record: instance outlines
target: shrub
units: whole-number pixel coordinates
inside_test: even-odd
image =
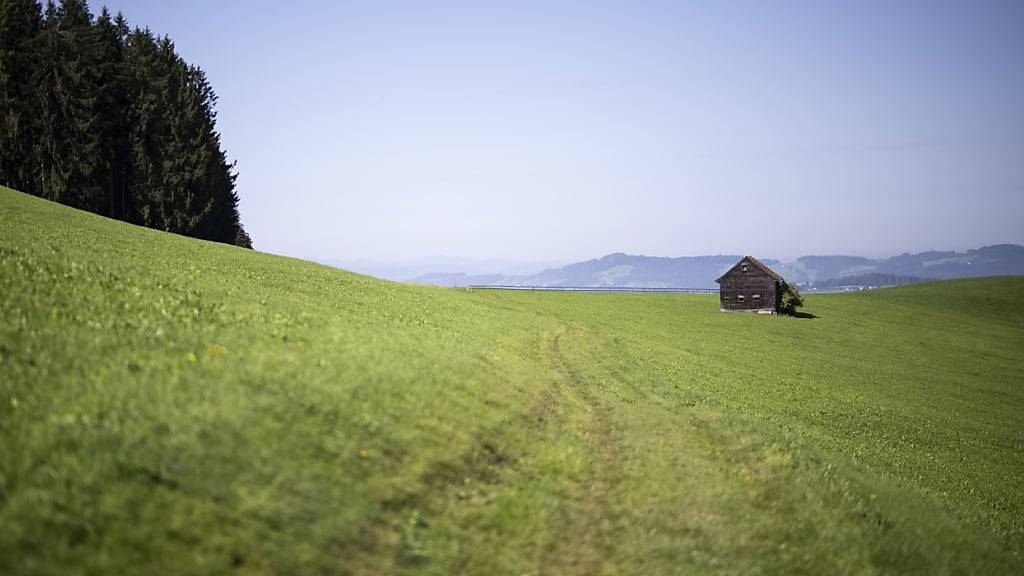
[[[783,282],[780,309],[780,313],[791,315],[796,315],[796,308],[803,306],[802,298],[797,287],[793,285]]]

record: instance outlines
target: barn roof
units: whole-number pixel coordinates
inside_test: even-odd
[[[732,271],[744,261],[748,261],[757,268],[766,274],[775,281],[782,282],[784,281],[783,277],[758,260],[757,258],[747,255],[741,259],[732,267],[723,274],[717,279],[714,281],[718,282]]]

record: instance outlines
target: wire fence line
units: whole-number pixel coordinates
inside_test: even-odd
[[[718,294],[718,288],[688,288],[666,287],[588,287],[544,286],[504,285],[468,285],[467,290],[503,290],[536,291],[575,292],[624,292],[647,293],[675,293],[698,294]]]

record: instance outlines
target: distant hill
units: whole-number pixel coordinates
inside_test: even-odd
[[[852,256],[803,256],[779,271],[788,279],[798,283],[819,282],[832,279],[857,276],[871,273],[923,279],[950,279],[970,277],[1006,275],[1024,275],[1024,246],[1009,244],[999,244],[961,252],[951,251],[931,251],[915,254],[905,253],[891,258],[875,260]]]
[[[921,278],[874,272],[866,273],[812,282],[803,285],[809,289],[815,291],[836,291],[846,289],[850,287],[858,287],[869,288],[899,286],[914,284],[928,281]]]
[[[551,269],[526,277],[526,283],[549,286],[621,286],[644,287],[692,287],[696,288],[715,287],[714,280],[740,259],[740,255],[726,255],[671,258],[640,256],[615,253],[600,258],[572,264],[559,268]],[[779,263],[768,260],[767,265],[772,266]]]
[[[941,252],[933,251],[916,254],[904,254],[882,261],[877,268],[878,272],[938,279],[1000,275],[1024,275],[1024,246],[1009,244],[999,244],[961,252]]]
[[[795,262],[787,264],[779,272],[790,281],[800,283],[820,281],[876,271],[877,262],[868,258],[857,256],[824,256],[812,255],[799,257]]]
[[[395,281],[448,286],[466,284],[461,278],[468,276],[493,277],[498,278],[510,275],[529,275],[545,269],[565,265],[566,261],[547,260],[533,261],[523,261],[500,259],[479,259],[452,257],[441,255],[435,255],[422,258],[386,261],[329,258],[316,260],[322,264],[379,278]],[[478,281],[474,283],[490,283],[490,280]]]
[[[463,286],[471,284],[498,284],[556,286],[690,287],[695,288],[714,288],[716,278],[742,257],[737,255],[682,257],[656,257],[615,253],[600,258],[549,269],[533,274],[498,274],[432,273],[414,277],[413,282],[446,286]],[[1024,275],[1024,245],[1001,244],[960,252],[944,252],[932,251],[915,254],[907,253],[887,259],[874,259],[858,256],[803,256],[790,263],[767,259],[761,259],[791,282],[799,284],[817,283],[842,278],[855,278],[877,282],[881,277],[864,276],[873,274],[916,279],[941,279],[1001,275]]]
[[[416,278],[414,282],[447,286],[475,284],[502,284],[548,286],[583,286],[592,287],[607,286],[646,287],[650,288],[669,287],[715,288],[714,280],[740,259],[741,255],[728,255],[685,257],[654,257],[616,253],[600,258],[549,269],[531,275],[503,275],[429,274]],[[779,266],[779,262],[772,260],[763,260],[770,266]]]
[[[501,284],[507,282],[510,276],[499,274],[469,274],[461,273],[431,273],[419,276],[412,280],[414,283],[453,287],[462,286],[467,286],[473,284]]]

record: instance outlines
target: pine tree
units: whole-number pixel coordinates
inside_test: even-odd
[[[216,96],[203,70],[183,61],[169,38],[155,38],[149,30],[131,30],[121,13],[113,19],[106,9],[94,20],[86,0],[47,1],[44,16],[35,0],[0,0],[0,182],[70,205],[163,230],[249,247],[252,243],[240,222],[233,164],[228,162],[216,130]]]
[[[100,137],[96,107],[97,86],[95,77],[100,61],[98,39],[86,1],[66,0],[57,9],[51,0],[47,6],[45,24],[40,35],[41,59],[34,82],[40,106],[37,118],[39,123],[35,149],[38,168],[39,194],[47,198],[92,211],[100,211],[104,188],[100,179]]]
[[[33,67],[32,44],[42,27],[42,16],[39,3],[35,0],[2,0],[0,4],[0,183],[32,193],[36,189],[32,179],[33,148],[32,121],[32,94],[31,76]]]
[[[121,13],[113,20],[105,7],[95,25],[100,55],[95,71],[97,129],[100,141],[99,164],[96,171],[98,177],[106,186],[106,196],[102,212],[112,217],[125,219],[127,212],[125,197],[125,182],[127,155],[127,142],[123,111],[127,108],[124,66],[124,44],[129,28]]]
[[[126,81],[128,106],[126,114],[129,171],[125,183],[133,205],[129,219],[143,225],[165,229],[167,224],[164,215],[165,196],[163,144],[166,138],[167,85],[169,74],[165,61],[161,58],[157,41],[149,30],[136,29],[128,35],[124,53],[124,70]]]

